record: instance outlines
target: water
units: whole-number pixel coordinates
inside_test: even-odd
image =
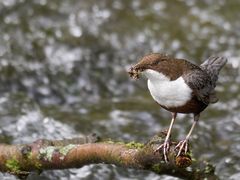
[[[240,165],[239,166],[240,118],[239,110],[240,106],[240,32],[239,15],[240,1],[236,0],[232,1],[221,0],[216,2],[211,0],[198,1],[194,0],[180,1],[157,1],[151,0],[113,1],[107,0],[95,1],[71,0],[67,1],[61,0],[19,0],[1,0],[0,5],[0,112],[0,141],[6,143],[28,143],[40,138],[58,139],[75,137],[81,134],[89,134],[96,131],[100,136],[121,140],[130,141],[134,140],[143,142],[162,129],[167,128],[170,122],[170,114],[155,104],[148,93],[145,80],[134,81],[129,78],[126,70],[147,52],[165,52],[180,58],[190,59],[194,63],[199,64],[210,55],[217,53],[228,57],[229,61],[227,65],[221,72],[217,89],[220,100],[217,104],[212,105],[205,110],[201,117],[200,122],[192,138],[193,152],[197,159],[206,159],[216,166],[216,172],[220,179],[239,179]],[[109,165],[90,165],[82,168],[60,171],[46,171],[41,176],[31,175],[30,179],[159,179],[172,179],[168,176],[159,176],[151,172],[128,169],[124,169]],[[191,124],[191,116],[179,115],[173,130],[173,138],[180,139],[185,136]],[[0,174],[0,179],[14,179],[14,177],[6,174]]]

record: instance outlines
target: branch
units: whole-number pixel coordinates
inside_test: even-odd
[[[174,149],[176,143],[172,142],[170,146],[169,155],[169,163],[164,163],[163,153],[155,153],[156,146],[163,142],[165,135],[164,133],[161,134],[153,137],[148,143],[144,144],[132,142],[128,143],[108,141],[100,141],[96,135],[88,136],[82,138],[78,138],[66,140],[56,140],[52,141],[48,140],[38,140],[30,144],[12,145],[0,144],[0,171],[14,174],[21,178],[23,177],[27,177],[30,172],[35,171],[40,172],[44,170],[74,168],[79,168],[85,165],[97,163],[113,164],[122,167],[149,170],[159,174],[166,174],[182,178],[193,179],[200,179],[205,178],[218,179],[214,174],[214,168],[208,164],[200,163],[193,165],[190,155],[181,155],[176,158],[176,153]],[[186,167],[189,167],[191,164],[191,169],[187,170]]]

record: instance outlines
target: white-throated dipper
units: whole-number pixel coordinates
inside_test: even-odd
[[[194,120],[191,128],[185,139],[179,142],[176,146],[178,150],[177,157],[182,153],[187,153],[188,147],[188,142],[194,128],[199,118],[200,113],[207,107],[209,103],[214,103],[218,101],[214,90],[219,72],[226,63],[227,59],[223,57],[213,56],[209,58],[199,66],[193,64],[183,59],[177,59],[164,54],[157,53],[153,53],[143,57],[135,66],[131,67],[129,73],[132,78],[138,79],[140,73],[144,74],[148,80],[148,88],[153,99],[163,108],[171,112],[172,114],[172,120],[164,143],[159,146],[156,151],[163,149],[164,158],[167,163],[168,159],[167,155],[169,148],[169,138],[171,133],[172,127],[178,113],[193,114],[194,116]]]

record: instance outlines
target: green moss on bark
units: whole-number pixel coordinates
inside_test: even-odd
[[[130,142],[125,144],[126,146],[126,147],[134,149],[142,149],[144,146],[144,144],[132,141]]]
[[[20,171],[20,164],[16,158],[13,158],[6,161],[6,166],[10,172],[15,173],[21,172]]]
[[[151,169],[153,172],[154,170],[154,172],[159,174],[161,171],[161,164],[159,163],[155,164],[154,164]]]

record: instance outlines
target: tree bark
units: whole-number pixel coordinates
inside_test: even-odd
[[[218,179],[214,174],[214,167],[208,164],[201,162],[197,162],[193,163],[190,153],[181,155],[176,157],[175,147],[176,143],[172,142],[170,144],[170,148],[168,156],[170,158],[168,163],[164,162],[163,153],[154,151],[159,144],[163,142],[165,135],[166,134],[162,133],[153,137],[149,142],[145,144],[134,142],[125,143],[123,142],[115,142],[108,140],[101,140],[95,135],[72,139],[64,140],[38,140],[30,144],[8,145],[4,144],[0,144],[0,171],[14,174],[21,178],[27,177],[30,172],[36,171],[40,172],[44,170],[74,168],[79,168],[85,165],[97,163],[113,164],[122,167],[149,170],[159,174],[166,174],[186,179],[200,179],[204,178],[213,179]],[[192,167],[188,169],[189,165]]]

